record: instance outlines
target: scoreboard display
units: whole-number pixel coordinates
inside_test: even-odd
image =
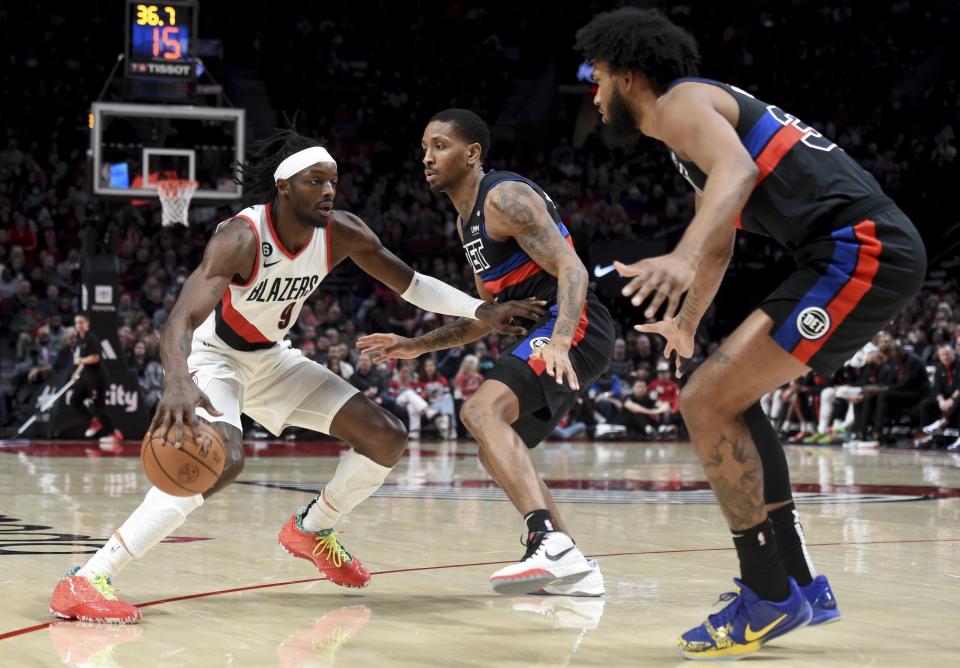
[[[126,15],[126,72],[128,76],[184,80],[193,80],[196,76],[196,64],[193,56],[192,44],[197,37],[196,32],[198,7],[195,0],[181,0],[152,4],[135,0],[128,0]]]

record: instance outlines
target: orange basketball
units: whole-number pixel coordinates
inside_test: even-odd
[[[187,496],[205,492],[216,483],[225,465],[225,446],[218,432],[206,422],[200,421],[200,432],[210,438],[210,444],[201,446],[194,439],[193,428],[184,424],[180,448],[174,447],[176,425],[171,425],[165,437],[157,432],[148,432],[143,439],[141,451],[141,461],[148,479],[162,491],[175,496]]]

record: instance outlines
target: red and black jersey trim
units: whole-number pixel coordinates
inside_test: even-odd
[[[215,307],[215,333],[222,341],[232,348],[239,351],[248,352],[267,349],[277,344],[266,337],[238,311],[233,307],[231,292],[229,287]]]

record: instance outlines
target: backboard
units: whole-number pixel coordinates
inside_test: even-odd
[[[95,195],[131,198],[157,198],[156,180],[164,178],[179,178],[199,181],[199,186],[194,196],[194,200],[235,200],[241,196],[242,188],[232,180],[235,173],[233,164],[244,159],[245,135],[245,113],[243,109],[192,106],[114,103],[93,103],[90,116],[93,190]]]

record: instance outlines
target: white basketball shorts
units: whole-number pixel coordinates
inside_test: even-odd
[[[283,341],[268,349],[248,352],[237,351],[228,347],[194,339],[192,352],[188,358],[188,368],[194,380],[222,416],[216,417],[201,408],[196,409],[196,414],[209,422],[223,421],[242,431],[240,416],[243,412],[277,436],[287,426],[297,426],[329,434],[332,421],[339,410],[358,390],[346,381],[318,363],[304,357],[298,349],[290,348],[290,341]]]

